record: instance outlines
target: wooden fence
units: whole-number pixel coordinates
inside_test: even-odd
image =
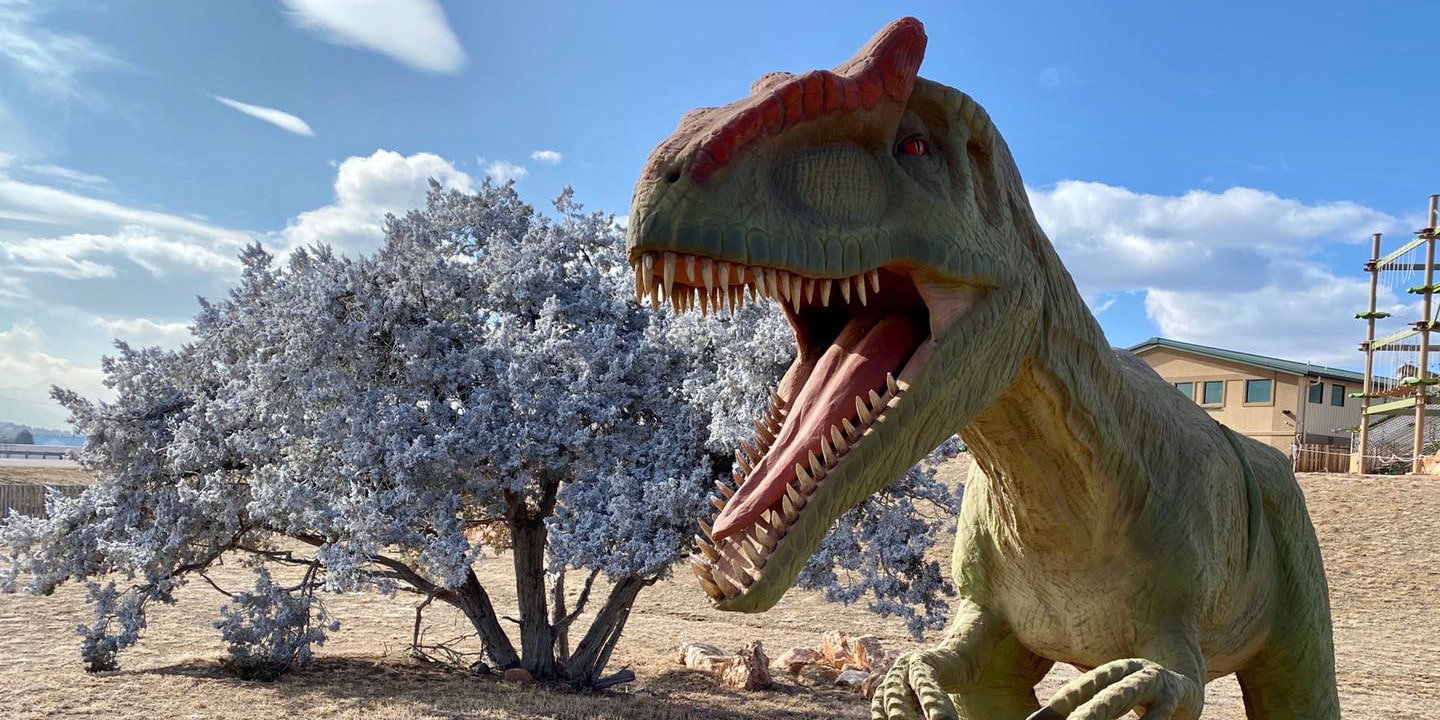
[[[47,486],[31,484],[0,484],[0,518],[6,517],[12,512],[28,515],[43,515],[45,510],[44,502]],[[77,496],[86,488],[83,486],[51,486],[68,496]]]
[[[1330,445],[1310,444],[1302,444],[1295,450],[1295,472],[1348,473],[1350,468],[1350,454],[1347,449]]]

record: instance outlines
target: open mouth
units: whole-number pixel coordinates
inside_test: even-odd
[[[766,267],[753,267],[673,252],[644,252],[634,259],[638,296],[656,305],[667,301],[678,313],[698,307],[702,313],[732,311],[748,301],[771,299],[781,304],[797,338],[798,355],[771,399],[768,411],[755,422],[755,439],[737,449],[733,483],[717,481],[718,494],[710,499],[717,513],[699,521],[705,536],[696,536],[699,554],[692,556],[692,566],[704,590],[718,603],[735,599],[765,576],[766,565],[817,500],[827,495],[827,479],[861,449],[904,401],[910,384],[928,361],[938,331],[935,324],[964,314],[984,292],[975,286],[957,286],[937,295],[902,267],[882,267],[849,277],[818,278]],[[834,515],[823,518],[822,535]]]

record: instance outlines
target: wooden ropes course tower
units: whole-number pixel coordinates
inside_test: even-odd
[[[1427,226],[1417,231],[1411,240],[1385,256],[1380,256],[1381,233],[1373,234],[1371,260],[1364,265],[1370,276],[1369,310],[1354,316],[1367,322],[1367,336],[1359,348],[1366,353],[1363,391],[1351,395],[1361,397],[1362,413],[1358,436],[1359,472],[1369,472],[1377,461],[1409,460],[1411,473],[1422,474],[1426,455],[1440,450],[1440,395],[1431,389],[1440,383],[1440,378],[1430,373],[1431,332],[1440,326],[1440,306],[1433,297],[1440,292],[1435,273],[1436,240],[1440,238],[1440,230],[1437,226],[1437,205],[1440,195],[1430,195]],[[1377,293],[1383,288],[1394,298],[1402,292],[1421,296],[1419,320],[1376,339],[1377,322],[1391,317],[1391,313],[1377,310]],[[1403,421],[1413,414],[1413,423]]]

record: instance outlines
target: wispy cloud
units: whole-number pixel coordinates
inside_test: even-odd
[[[28,173],[46,178],[57,180],[70,185],[94,189],[109,187],[109,180],[102,176],[48,163],[22,165],[20,169]]]
[[[305,121],[297,116],[274,108],[249,104],[217,95],[213,99],[240,112],[268,123],[294,134],[309,137],[314,137],[315,133]]]
[[[485,173],[498,183],[504,183],[513,180],[517,181],[523,179],[528,173],[528,169],[520,165],[502,160],[495,160],[485,167]]]
[[[282,0],[292,21],[299,27],[337,44],[359,47],[388,55],[413,69],[449,75],[458,72],[465,64],[466,56],[441,7],[435,0],[367,0],[361,3],[350,0]]]
[[[531,153],[531,159],[545,164],[554,165],[559,165],[563,160],[563,156],[560,152],[551,150],[537,150]]]
[[[63,100],[84,97],[81,75],[92,70],[113,69],[126,66],[107,50],[83,35],[59,33],[40,27],[37,22],[40,13],[38,4],[27,0],[0,0],[0,59],[12,65],[35,91]]]
[[[174,348],[193,338],[187,322],[156,322],[146,318],[108,318],[96,316],[90,321],[90,325],[99,328],[108,335],[138,345],[160,345]]]

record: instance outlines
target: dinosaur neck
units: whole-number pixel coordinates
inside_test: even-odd
[[[992,510],[1014,521],[1000,524],[1017,534],[1011,541],[1026,548],[1086,547],[1113,516],[1112,510],[1133,494],[1119,485],[1115,468],[1131,461],[1114,440],[1128,436],[1116,404],[1126,395],[1120,369],[1106,338],[1066,274],[1047,288],[1047,298],[1059,298],[1061,302],[1046,302],[1039,341],[1013,382],[998,399],[982,411],[962,435],[991,485]]]

